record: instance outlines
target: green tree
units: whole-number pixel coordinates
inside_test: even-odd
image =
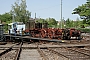
[[[30,13],[27,9],[26,11],[27,5],[26,4],[26,0],[21,0],[21,3],[19,4],[20,1],[18,0],[17,1],[16,3],[15,1],[15,5],[12,5],[12,7],[11,14],[14,15],[15,19],[14,17],[15,21],[23,22],[24,24],[28,19],[29,21],[29,19],[31,16],[31,11]]]
[[[77,22],[73,20],[70,20],[69,17],[66,21],[66,28],[75,28]]]
[[[9,13],[5,13],[0,15],[0,20],[3,22],[7,22],[5,23],[10,22],[12,21],[12,15]]]
[[[0,19],[2,24],[5,24],[3,28],[4,28],[4,31],[7,31],[8,29],[8,25],[7,24],[12,22],[12,15],[9,13],[5,13],[0,15]]]
[[[79,18],[77,17],[75,22],[74,23],[75,28],[78,28],[80,24],[79,22],[80,22]]]
[[[56,27],[57,25],[57,21],[53,18],[49,18],[45,20],[48,22],[49,27]]]
[[[74,9],[72,14],[77,14],[81,17],[79,18],[86,20],[89,25],[90,23],[90,0],[86,0],[88,1],[86,3],[81,5],[82,6],[78,6],[78,7]]]
[[[37,19],[36,22],[44,23],[48,23],[47,22],[45,19],[41,18],[39,19]]]
[[[70,21],[69,17],[66,21],[66,27],[69,28],[70,26]]]

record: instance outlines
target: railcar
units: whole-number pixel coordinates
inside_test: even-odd
[[[9,29],[8,33],[14,35],[14,34],[17,35],[22,35],[22,31],[25,30],[25,24],[22,22],[14,22],[9,24],[8,25],[8,31]]]

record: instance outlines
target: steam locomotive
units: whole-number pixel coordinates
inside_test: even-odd
[[[31,36],[32,37],[43,38],[56,39],[68,39],[68,40],[72,38],[70,37],[76,37],[76,39],[81,39],[81,32],[80,31],[73,28],[69,29],[65,29],[55,28],[48,28],[48,23],[41,23],[37,22],[36,24],[35,20],[30,20],[27,22],[26,22],[25,26],[26,25],[24,33],[27,35]]]

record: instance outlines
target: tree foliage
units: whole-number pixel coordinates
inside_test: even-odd
[[[0,23],[4,24],[3,29],[4,27],[4,31],[7,31],[8,29],[8,25],[7,24],[12,22],[12,15],[9,13],[3,13],[5,14],[0,14],[0,20],[1,22]]]
[[[66,28],[79,28],[83,25],[82,21],[80,21],[78,17],[76,20],[72,20],[68,18],[65,22]]]
[[[3,22],[11,21],[12,19],[12,17],[10,13],[5,13],[0,15],[0,20]]]
[[[68,18],[66,21],[66,27],[69,28],[73,26],[72,23],[74,22],[72,21]]]
[[[37,19],[36,22],[44,23],[48,23],[47,22],[45,19],[41,18],[39,19]]]
[[[47,21],[49,25],[57,25],[57,21],[53,18],[50,18],[45,21]]]
[[[76,21],[74,25],[76,28],[81,24],[79,18],[77,16]]]
[[[15,21],[24,22],[25,23],[28,19],[29,21],[29,19],[31,15],[31,14],[27,9],[26,11],[27,5],[26,4],[26,0],[21,0],[21,4],[20,2],[19,4],[20,1],[18,0],[16,0],[18,1],[13,4],[15,5],[12,5],[12,7],[11,14],[14,15],[15,19],[14,17]]]
[[[56,27],[57,25],[57,21],[53,18],[46,18],[48,19],[39,18],[41,19],[37,19],[36,22],[44,23],[48,23],[48,27]]]
[[[54,29],[57,25],[57,21],[53,18],[49,18],[45,20],[48,22],[49,27],[54,27]]]
[[[90,0],[86,0],[88,1],[86,3],[81,5],[82,6],[78,6],[78,7],[74,9],[72,14],[78,14],[79,15],[81,19],[87,20],[87,23],[90,24]]]

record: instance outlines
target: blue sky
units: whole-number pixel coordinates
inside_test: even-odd
[[[37,17],[37,18],[41,17],[39,18],[45,18],[45,19],[50,17],[53,18],[54,18],[59,21],[61,19],[60,15],[61,17],[61,12],[59,11],[61,11],[60,7],[61,5],[60,4],[61,0],[26,0],[27,6],[27,10],[29,10],[32,14],[31,18],[32,16],[34,19],[34,15],[36,11]],[[78,17],[80,16],[76,15],[74,15],[70,14],[72,13],[74,8],[78,7],[78,6],[86,3],[86,0],[62,0],[62,5],[63,3],[62,7],[62,9],[63,7],[62,12],[64,19],[70,18],[70,19],[74,20]],[[15,4],[13,3],[17,0],[0,0],[0,6],[1,10],[0,8],[0,14],[2,14],[6,12],[9,12],[11,9],[11,4]]]

